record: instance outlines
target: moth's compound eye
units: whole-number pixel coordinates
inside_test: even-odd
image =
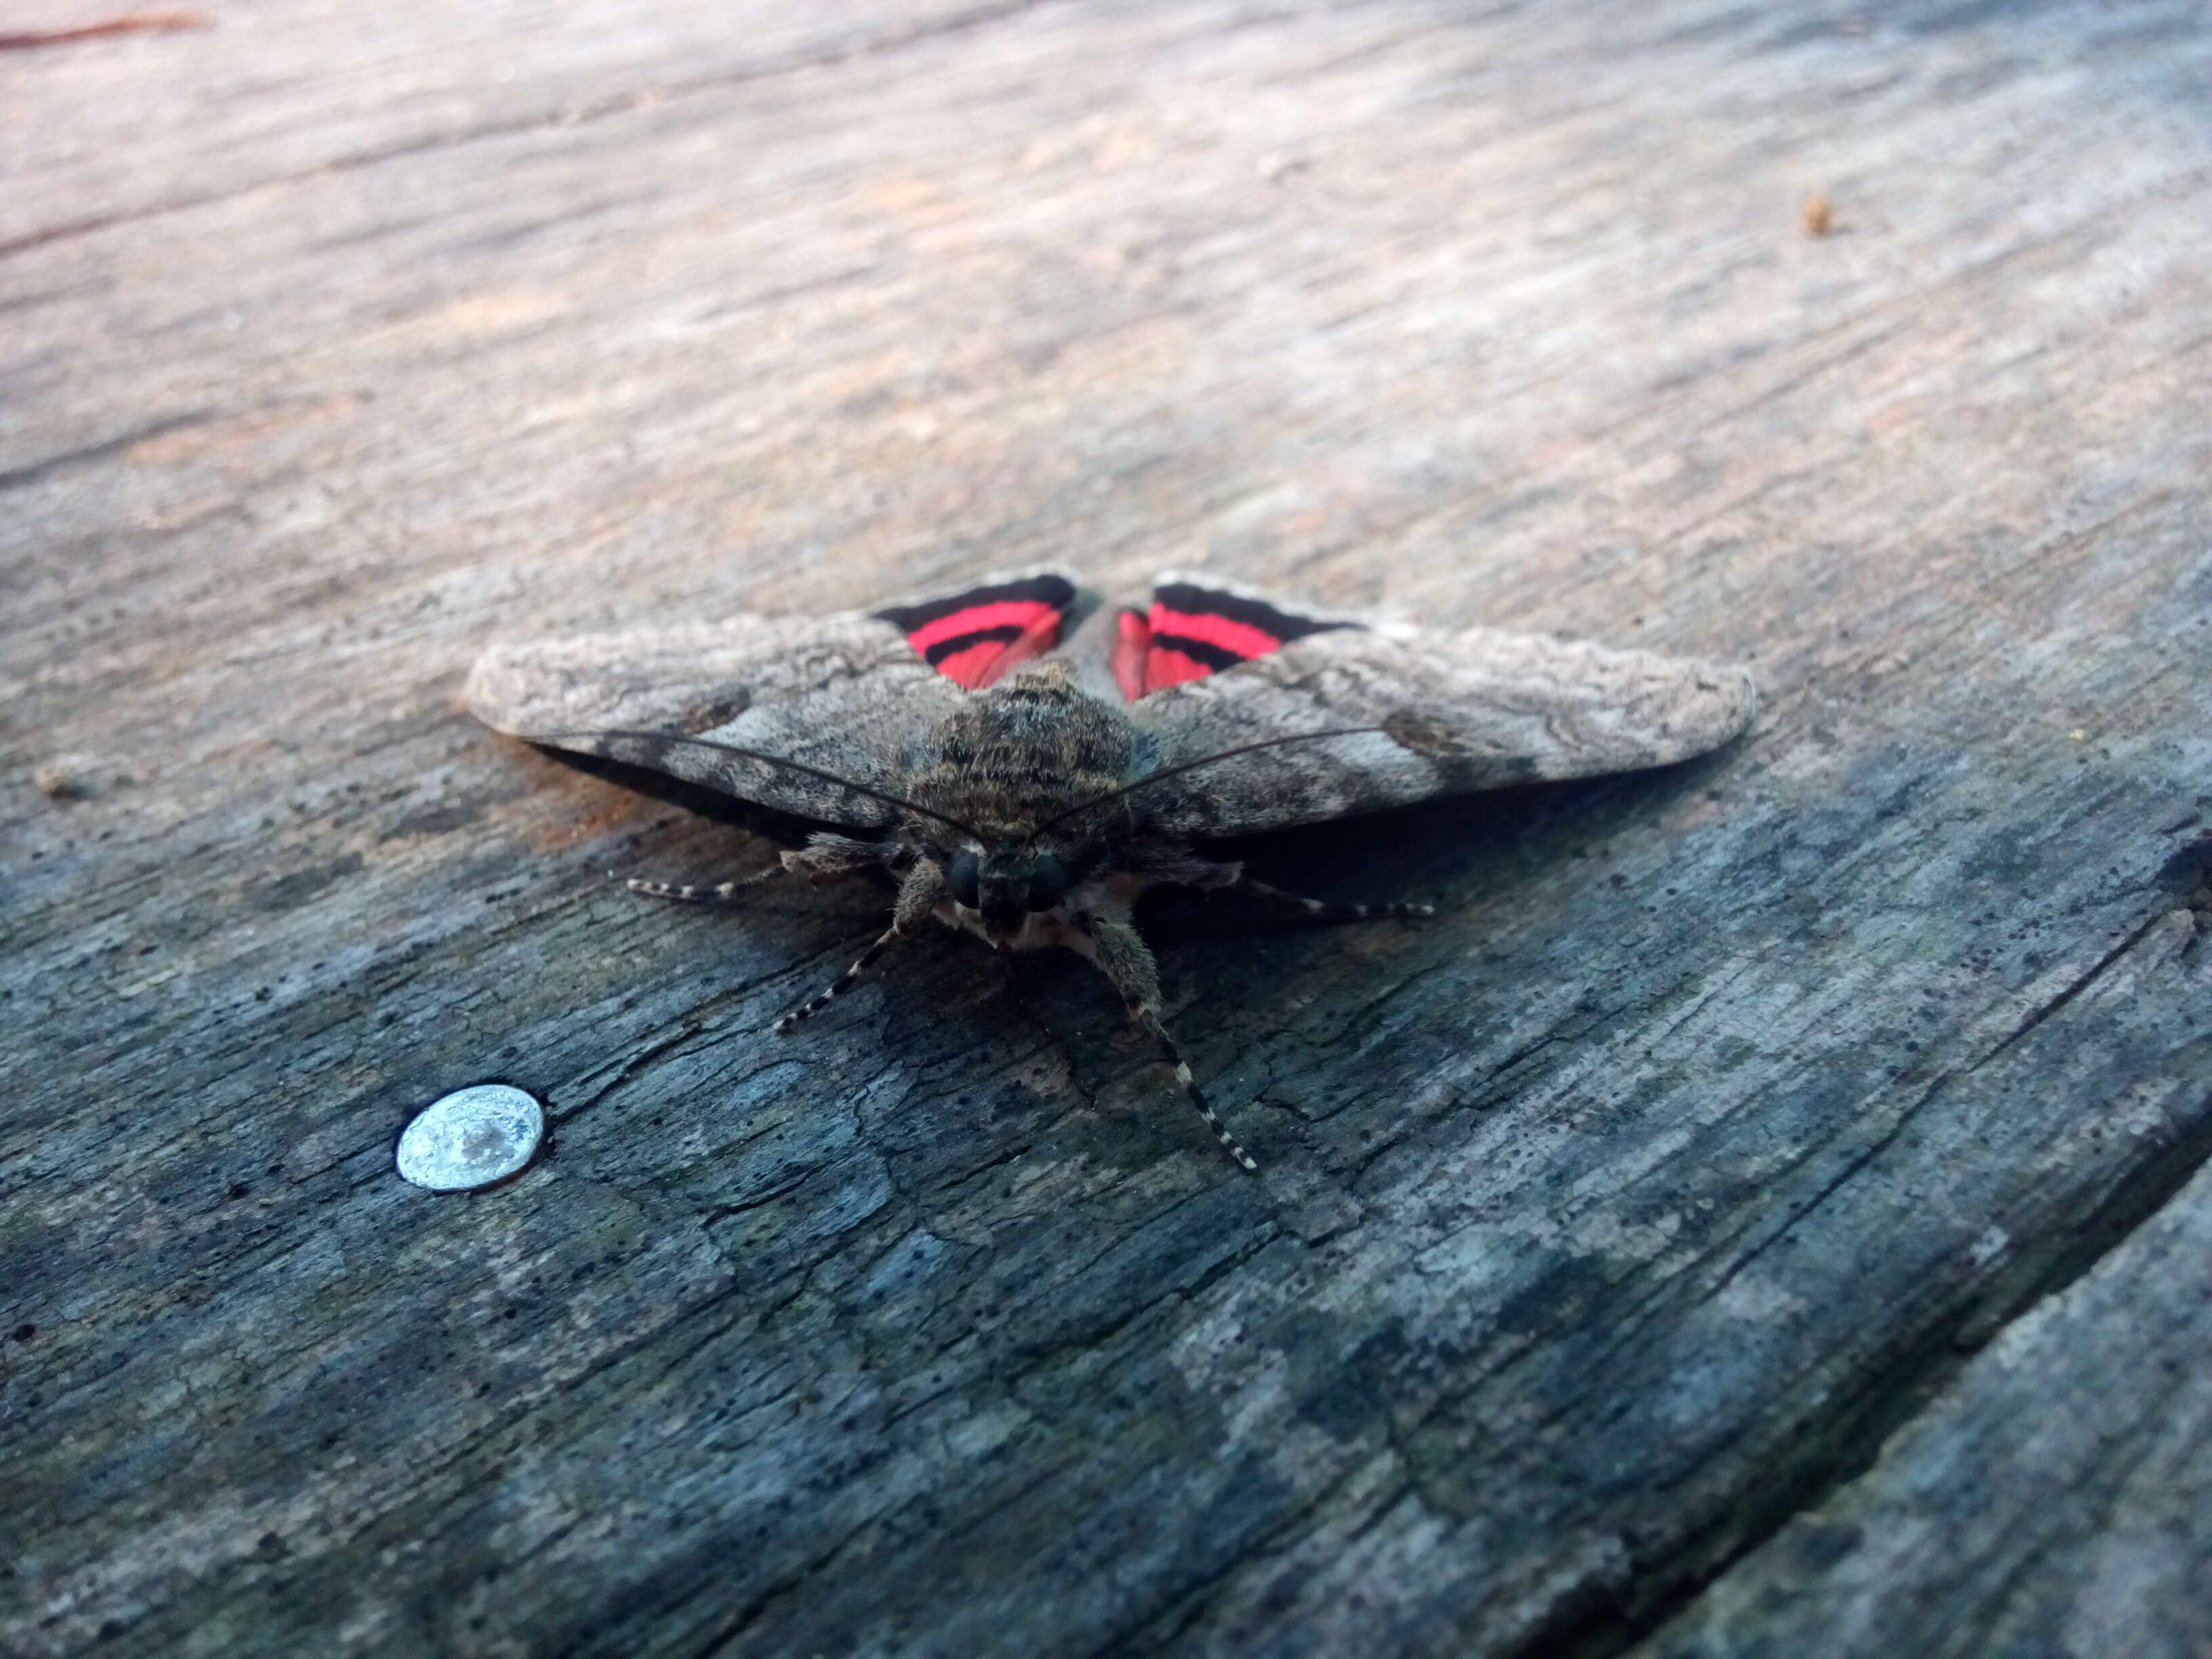
[[[970,909],[977,908],[979,902],[980,860],[973,849],[963,849],[953,857],[947,870],[948,884],[953,897],[959,905]]]
[[[1067,873],[1061,861],[1050,854],[1041,854],[1036,859],[1031,869],[1027,908],[1033,912],[1048,910],[1057,907],[1065,897],[1068,884]]]

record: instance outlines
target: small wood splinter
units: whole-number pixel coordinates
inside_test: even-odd
[[[123,15],[84,24],[48,29],[0,33],[0,51],[33,50],[130,33],[187,31],[211,27],[212,19],[204,13],[188,11],[158,11]]]

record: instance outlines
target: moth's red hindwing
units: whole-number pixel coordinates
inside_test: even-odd
[[[1052,649],[1059,642],[1066,617],[1078,595],[1073,584],[1061,576],[1041,573],[872,613],[901,629],[912,647],[938,671],[963,687],[976,690],[990,685],[1015,665]]]
[[[1147,690],[1146,678],[1152,636],[1150,625],[1146,614],[1131,607],[1120,610],[1115,621],[1117,629],[1110,659],[1111,672],[1126,700],[1134,702]]]
[[[1178,581],[1156,586],[1148,618],[1125,612],[1115,659],[1115,675],[1125,694],[1132,698],[1173,684],[1211,674],[1273,652],[1289,641],[1316,633],[1360,626],[1353,622],[1304,617],[1253,595]],[[1134,654],[1132,623],[1143,632],[1141,690],[1132,690],[1133,673],[1123,672],[1123,651]]]

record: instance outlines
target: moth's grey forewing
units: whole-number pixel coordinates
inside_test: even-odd
[[[1273,747],[1200,769],[1147,792],[1145,816],[1155,833],[1197,837],[1227,836],[1282,828],[1518,782],[1566,779],[1672,763],[1717,746],[1747,729],[1757,713],[1757,691],[1743,669],[1480,629],[1446,635],[1347,630],[1312,635],[1222,674],[1188,681],[1146,696],[1133,713],[1158,738],[1160,769],[1242,744],[1346,727],[1381,727],[1359,735]]]
[[[1383,728],[1360,736],[1268,749],[1200,769],[1145,793],[1143,818],[1158,833],[1216,837],[1281,827],[1520,781],[1575,777],[1668,763],[1717,746],[1748,726],[1758,705],[1750,677],[1741,669],[1484,629],[1443,635],[1345,629],[1311,635],[1229,670],[1158,690],[1125,706],[1108,665],[1118,610],[1085,589],[1057,648],[1087,694],[1126,710],[1143,733],[1149,769],[1161,771],[1246,744],[1352,726]],[[848,612],[809,620],[753,617],[493,648],[477,665],[465,694],[473,712],[497,730],[544,744],[641,764],[792,814],[871,830],[890,826],[896,809],[816,774],[890,794],[929,763],[932,732],[971,695],[933,670],[896,629],[867,613]],[[756,761],[675,739],[700,737],[771,757]]]
[[[930,733],[966,695],[922,662],[893,629],[860,612],[786,620],[740,614],[720,623],[686,623],[651,629],[493,647],[476,664],[465,694],[473,713],[496,730],[544,744],[641,765],[786,812],[856,830],[883,830],[896,821],[896,808],[817,774],[890,794],[922,759]],[[794,763],[788,768],[678,739],[693,737]]]

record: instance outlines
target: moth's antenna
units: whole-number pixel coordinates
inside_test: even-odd
[[[1337,738],[1374,733],[1388,733],[1381,725],[1288,735],[1261,740],[1225,750],[1154,772],[1127,784],[1073,805],[1037,825],[1031,837],[1063,819],[1176,776],[1233,757],[1266,749]]]
[[[980,841],[982,833],[964,823],[901,797],[858,783],[826,770],[785,757],[715,740],[684,734],[641,730],[608,729],[586,732],[532,736],[530,741],[561,746],[578,739],[632,738],[666,744],[681,744],[711,750],[793,771],[944,823]]]

